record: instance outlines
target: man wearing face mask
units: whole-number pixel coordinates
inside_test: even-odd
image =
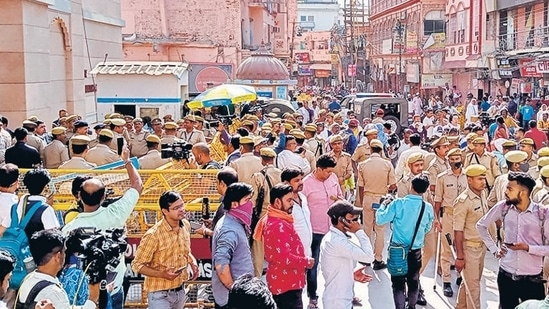
[[[537,165],[537,161],[538,157],[534,152],[535,146],[534,141],[530,138],[522,138],[519,142],[519,149],[527,153],[527,161],[529,165],[530,169],[532,167],[536,167]]]
[[[529,168],[529,164],[527,162],[527,153],[523,151],[515,150],[509,152],[505,154],[506,164],[508,168],[509,172],[528,172]],[[499,202],[505,199],[505,193],[508,183],[507,177],[509,173],[502,175],[495,180],[493,188],[488,197],[488,205],[491,209],[498,201]]]
[[[453,234],[453,211],[454,213],[453,203],[457,196],[463,192],[467,186],[467,177],[463,171],[462,154],[460,149],[451,149],[447,155],[450,168],[437,176],[437,181],[435,189],[434,203],[435,213],[435,219],[434,224],[436,232],[442,232],[444,236],[449,233]],[[452,254],[448,242],[442,240],[442,248],[440,258],[440,262],[443,281],[443,294],[448,297],[453,297],[453,291],[451,285],[451,262]]]
[[[545,295],[542,270],[543,266],[543,257],[549,255],[549,247],[546,240],[549,235],[547,210],[540,205],[531,201],[530,195],[535,185],[534,179],[526,173],[518,172],[512,172],[507,175],[508,184],[505,194],[505,200],[500,202],[482,217],[477,224],[477,228],[482,240],[488,248],[499,260],[499,271],[497,281],[498,285],[500,306],[503,309],[515,308],[520,302],[530,299],[543,299]],[[503,244],[497,245],[488,233],[488,227],[496,221],[502,221],[505,237]]]
[[[230,185],[225,193],[222,206],[227,212],[219,221],[215,226],[213,235],[212,246],[212,263],[214,267],[212,274],[212,286],[216,309],[228,309],[228,295],[234,281],[240,276],[244,274],[253,274],[254,270],[248,237],[250,234],[250,228],[252,216],[253,206],[251,199],[253,191],[252,187],[247,184],[238,182]]]
[[[482,165],[487,168],[486,177],[486,183],[488,191],[492,191],[491,190],[494,184],[495,179],[501,174],[497,162],[496,156],[486,150],[486,139],[483,137],[478,137],[473,140],[473,151],[466,156],[464,163],[464,167],[466,168],[471,165],[476,164]]]

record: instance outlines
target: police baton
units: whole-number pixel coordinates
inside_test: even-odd
[[[461,273],[462,283],[464,285],[467,296],[473,307],[473,309],[477,309],[472,296],[469,290],[466,279],[463,273]],[[450,233],[446,233],[448,234],[445,234],[446,239],[450,247],[453,256],[456,261],[457,259],[457,255],[454,247],[452,241]]]

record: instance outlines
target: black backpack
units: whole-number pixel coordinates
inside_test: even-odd
[[[32,288],[27,296],[25,303],[22,303],[18,300],[16,304],[16,309],[34,309],[39,300],[37,302],[36,299],[37,295],[45,288],[51,285],[54,285],[55,283],[45,280],[41,280]]]

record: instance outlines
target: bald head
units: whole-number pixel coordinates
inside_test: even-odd
[[[200,142],[195,144],[194,144],[192,148],[193,154],[196,150],[196,153],[203,154],[208,156],[210,155],[210,151],[208,146],[206,143]]]
[[[105,196],[105,188],[103,183],[97,179],[93,178],[85,181],[82,185],[80,189],[80,197],[85,207],[85,212],[88,206],[89,211],[93,211],[99,207]]]

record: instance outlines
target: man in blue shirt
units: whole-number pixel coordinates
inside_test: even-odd
[[[391,276],[394,302],[397,309],[411,308],[415,308],[417,302],[419,291],[419,273],[422,257],[421,250],[424,245],[425,236],[432,226],[434,219],[434,213],[432,205],[422,200],[422,195],[427,191],[430,186],[428,175],[419,174],[412,179],[410,193],[404,197],[396,199],[388,205],[383,204],[376,213],[376,224],[381,225],[392,222],[393,226],[393,233],[391,242],[408,246],[410,250],[407,257],[408,265],[408,273],[404,276]],[[412,245],[412,239],[416,226],[417,221],[420,221],[416,236]],[[408,292],[408,304],[406,308],[406,289]],[[425,208],[420,220],[421,208]]]
[[[341,110],[341,106],[338,102],[336,98],[334,98],[332,102],[328,105],[329,110],[332,112]]]
[[[529,121],[533,119],[534,115],[534,111],[533,104],[530,98],[526,102],[526,104],[521,108],[523,128],[527,128],[529,127],[528,125]]]

